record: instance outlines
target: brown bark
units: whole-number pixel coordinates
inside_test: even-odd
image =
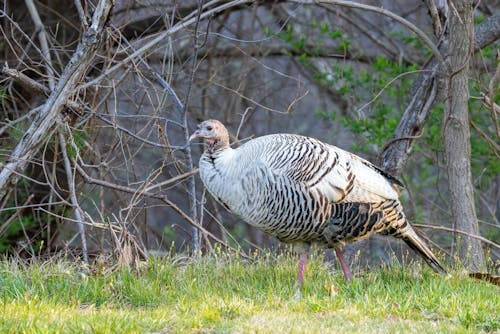
[[[439,73],[436,62],[430,62],[415,82],[414,87],[411,92],[409,102],[402,116],[391,142],[383,148],[381,155],[380,165],[383,169],[392,174],[397,176],[401,173],[409,158],[414,144],[417,138],[421,136],[425,124],[430,114],[435,103],[439,100],[439,96],[444,95],[440,91],[443,89],[436,80]],[[500,14],[495,14],[476,27],[474,34],[474,50],[477,51],[489,45],[500,38]]]
[[[446,167],[448,178],[452,219],[454,228],[478,236],[479,231],[475,207],[470,161],[471,152],[468,110],[469,89],[468,85],[469,63],[473,50],[473,12],[472,1],[468,0],[453,1],[453,8],[450,12],[449,49],[449,56],[448,60],[452,70],[448,82],[448,94],[445,101],[445,114],[443,127]],[[484,268],[484,252],[479,241],[470,237],[461,237],[458,249],[458,255],[468,269],[475,272]]]

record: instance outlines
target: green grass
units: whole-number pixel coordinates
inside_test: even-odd
[[[374,333],[459,333],[500,332],[500,289],[492,284],[471,279],[457,271],[450,280],[419,267],[405,268],[398,266],[362,272],[360,277],[348,282],[320,258],[313,258],[309,264],[300,301],[295,301],[296,258],[286,255],[275,257],[263,255],[252,261],[222,254],[192,260],[178,257],[149,259],[138,273],[127,270],[107,270],[102,268],[86,276],[77,265],[63,260],[19,264],[12,261],[0,261],[0,333],[134,333],[153,332],[170,333],[201,332],[230,333],[321,333],[325,332]],[[339,290],[334,296],[325,289],[325,285],[333,285]]]

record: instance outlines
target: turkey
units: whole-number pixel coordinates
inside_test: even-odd
[[[407,221],[396,190],[396,186],[402,186],[398,180],[362,158],[336,147],[312,138],[291,134],[274,134],[255,138],[234,149],[230,147],[228,131],[222,123],[216,120],[203,121],[191,136],[190,141],[197,138],[203,139],[207,146],[199,161],[200,176],[207,190],[224,206],[245,221],[283,242],[293,244],[300,251],[298,277],[299,287],[303,281],[308,249],[311,244],[334,249],[346,279],[353,277],[344,259],[342,248],[344,243],[359,240],[375,233],[401,238],[415,251],[419,254],[434,271],[446,274],[445,270],[432,252]]]

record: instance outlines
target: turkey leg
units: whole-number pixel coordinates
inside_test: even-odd
[[[354,277],[345,261],[344,257],[344,253],[342,247],[338,246],[339,247],[334,247],[335,252],[340,264],[344,274],[346,280],[350,280]]]

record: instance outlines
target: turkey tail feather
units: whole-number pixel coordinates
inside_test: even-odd
[[[404,240],[409,247],[422,256],[426,263],[436,272],[441,274],[448,275],[447,271],[441,264],[433,253],[429,248],[413,229],[409,229],[399,237]]]

